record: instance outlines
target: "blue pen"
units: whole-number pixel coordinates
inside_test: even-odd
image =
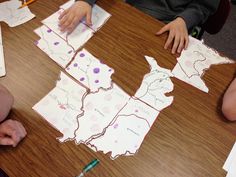
[[[96,166],[99,162],[99,160],[98,159],[94,159],[94,160],[89,163],[89,164],[84,167],[82,173],[79,175],[75,177],[83,177],[85,173],[86,173]]]

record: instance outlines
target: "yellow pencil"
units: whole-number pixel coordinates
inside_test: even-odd
[[[22,8],[34,2],[35,1],[37,0],[30,0],[27,2],[22,4],[19,8]]]

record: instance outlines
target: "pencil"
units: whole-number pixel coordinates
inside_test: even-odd
[[[22,8],[34,2],[35,1],[37,0],[30,0],[27,2],[22,4],[19,8]]]

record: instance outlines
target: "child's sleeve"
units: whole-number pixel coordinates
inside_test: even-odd
[[[74,0],[77,1],[84,1],[91,5],[92,6],[95,4],[96,0]]]
[[[181,17],[185,20],[188,30],[192,29],[194,27],[202,24],[207,20],[209,16],[214,14],[218,7],[220,0],[194,0],[193,2],[189,4],[185,10],[181,13],[177,15],[177,17]]]

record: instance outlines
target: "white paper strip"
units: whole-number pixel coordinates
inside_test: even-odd
[[[0,77],[7,75],[6,74],[5,65],[4,56],[3,47],[2,38],[1,25],[0,26]]]

